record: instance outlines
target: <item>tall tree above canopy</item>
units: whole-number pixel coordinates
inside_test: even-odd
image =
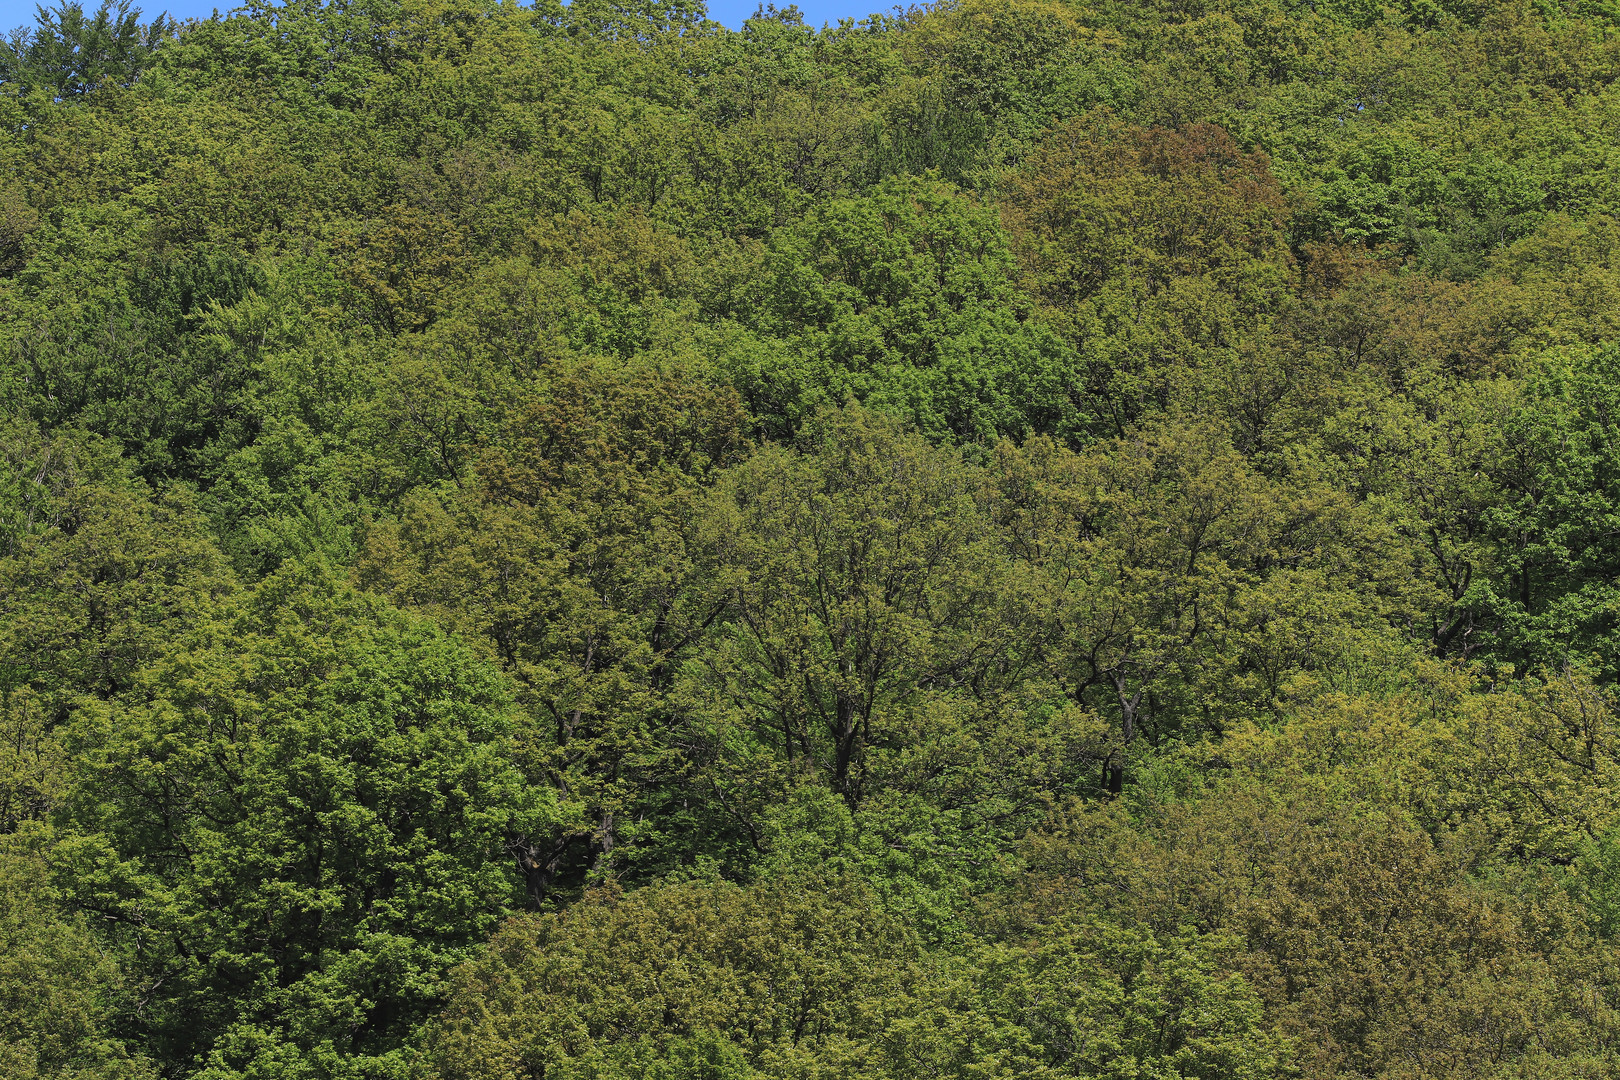
[[[29,90],[41,90],[58,99],[73,99],[105,86],[129,86],[147,66],[156,48],[178,28],[165,12],[146,25],[141,23],[141,9],[131,7],[130,0],[105,0],[91,16],[77,0],[69,0],[54,8],[38,6],[35,28],[19,28],[0,44],[0,85],[17,84]]]

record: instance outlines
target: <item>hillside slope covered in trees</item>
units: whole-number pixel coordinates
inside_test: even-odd
[[[734,33],[682,3],[295,0],[186,24],[64,6],[0,47],[0,1075],[29,1080],[747,1080],[753,1078],[1208,1080],[1620,1078],[1620,16],[1610,0],[961,0],[817,30],[772,7]]]

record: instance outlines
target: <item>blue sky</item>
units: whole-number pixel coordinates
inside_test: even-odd
[[[890,11],[894,0],[798,0],[807,23],[817,27],[846,17],[861,18],[875,11]],[[226,11],[240,0],[134,0],[148,19],[164,9],[177,18],[209,16],[217,6]],[[735,29],[754,12],[758,0],[709,0],[710,17]],[[34,0],[0,0],[0,34],[22,25],[33,25],[35,8]],[[83,0],[85,8],[97,7],[98,0]],[[57,0],[48,0],[53,7]]]

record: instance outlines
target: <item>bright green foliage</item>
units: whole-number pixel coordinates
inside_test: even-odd
[[[496,676],[439,633],[305,571],[291,569],[271,578],[177,642],[115,707],[82,714],[72,729],[79,776],[63,817],[87,835],[64,845],[78,903],[115,922],[141,976],[162,987],[140,1017],[150,1043],[167,1059],[206,1061],[213,1075],[391,1075],[403,1068],[402,1044],[439,998],[442,976],[520,895],[519,876],[507,848],[552,825],[553,800],[527,786],[511,761],[511,708]]]
[[[763,350],[733,375],[757,413],[782,419],[766,431],[784,437],[820,408],[853,400],[906,417],[934,440],[987,443],[1002,435],[1017,437],[1033,429],[1070,437],[1082,434],[1088,415],[1076,394],[1074,360],[1061,341],[1038,324],[1012,284],[1013,262],[993,211],[940,183],[887,181],[864,199],[827,203],[799,226],[777,232],[752,293],[731,311],[761,335],[781,341],[781,352]]]
[[[1620,301],[1620,9],[1605,0],[958,1],[819,28],[770,5],[733,32],[687,1],[293,0],[178,25],[120,6],[55,8],[0,49],[0,1072],[8,1076],[341,1080],[447,1076],[625,1080],[1062,1077],[1120,1080],[1596,1080],[1620,1075],[1617,523]]]
[[[1508,497],[1493,515],[1493,524],[1503,537],[1505,582],[1490,600],[1503,617],[1503,658],[1537,665],[1569,660],[1588,663],[1609,675],[1620,661],[1609,642],[1620,597],[1616,590],[1617,557],[1612,538],[1620,519],[1620,459],[1616,459],[1617,410],[1616,381],[1620,374],[1620,351],[1612,348],[1596,353],[1554,354],[1528,379],[1526,403],[1507,425],[1512,456],[1499,465]]]

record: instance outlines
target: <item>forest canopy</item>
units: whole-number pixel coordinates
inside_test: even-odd
[[[816,28],[770,4],[733,32],[692,1],[259,0],[203,21],[63,3],[0,42],[0,1074],[25,1080],[1285,1080],[1620,1079],[1620,7],[1605,0],[953,0]]]

